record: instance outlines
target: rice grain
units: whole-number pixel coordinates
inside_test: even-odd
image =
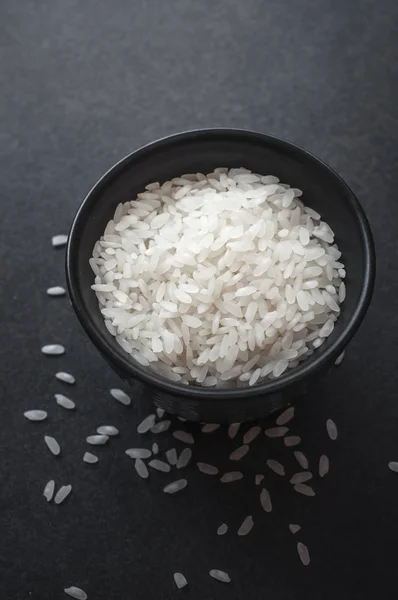
[[[149,473],[147,468],[145,464],[141,458],[136,458],[135,461],[135,469],[137,473],[141,478],[145,479],[149,477]]]
[[[149,461],[148,465],[152,468],[159,471],[164,472],[170,472],[171,468],[169,464],[163,461],[156,459],[152,459],[154,460]]]
[[[62,407],[68,410],[71,410],[75,409],[75,403],[71,399],[67,397],[62,394],[55,394],[55,399],[57,404]]]
[[[230,583],[231,581],[230,577],[226,572],[216,569],[211,569],[209,573],[211,577],[221,582],[226,583]]]
[[[47,417],[47,413],[46,411],[34,409],[35,410],[31,410],[24,412],[24,414],[25,418],[30,421],[42,421],[46,419]]]
[[[332,419],[327,419],[326,424],[326,429],[330,439],[333,441],[337,440],[338,435],[338,431],[336,425]]]
[[[249,446],[245,444],[244,444],[233,451],[230,455],[230,460],[236,461],[240,460],[247,454],[249,450]]]
[[[294,416],[295,408],[293,407],[288,407],[283,413],[279,415],[276,421],[277,426],[282,426],[287,424],[288,422],[292,420]]]
[[[61,450],[60,446],[54,437],[50,436],[44,436],[44,439],[47,446],[51,452],[54,456],[58,456],[59,455]]]
[[[298,541],[297,548],[298,554],[301,561],[304,566],[308,566],[310,563],[310,557],[308,549],[303,543],[299,542]]]
[[[44,490],[43,489],[43,494],[47,501],[49,503],[52,499],[54,494],[55,488],[55,484],[54,480],[49,480],[46,484]]]
[[[142,422],[138,425],[137,430],[138,434],[144,434],[151,430],[155,423],[155,418],[156,418],[154,414],[149,414],[148,416],[144,418]]]
[[[82,589],[75,586],[70,586],[72,587],[66,588],[64,590],[65,594],[66,594],[71,597],[75,600],[87,600],[88,597],[86,593]]]
[[[194,440],[193,436],[189,433],[185,431],[181,430],[177,430],[173,432],[173,437],[178,440],[186,444],[194,444]]]
[[[83,461],[88,464],[96,464],[99,460],[99,458],[95,455],[89,452],[85,452],[83,456]]]
[[[267,512],[271,512],[272,510],[272,504],[270,495],[267,489],[263,488],[261,491],[260,496],[260,502],[263,509]]]
[[[186,467],[190,461],[192,456],[192,450],[189,448],[185,448],[181,453],[179,458],[178,459],[176,467],[179,469]]]
[[[275,428],[270,428],[265,430],[265,435],[268,437],[273,438],[282,437],[286,435],[286,434],[289,430],[289,428],[285,427],[273,427]]]
[[[47,289],[47,295],[54,297],[63,296],[66,294],[66,289],[60,286],[55,286]]]
[[[237,481],[242,479],[244,474],[238,471],[234,471],[232,472],[228,472],[226,473],[222,476],[220,481],[223,483],[228,483]]]
[[[217,535],[221,536],[226,534],[228,530],[228,528],[227,524],[224,523],[220,525],[217,530]]]
[[[307,457],[300,451],[295,451],[294,454],[295,457],[300,466],[304,469],[308,469],[309,465]]]
[[[182,589],[184,587],[188,584],[187,580],[183,574],[177,572],[173,575],[175,583],[178,589]]]
[[[187,480],[185,479],[181,479],[176,481],[175,481],[167,485],[163,490],[165,493],[172,494],[176,493],[183,489],[187,486]]]
[[[67,485],[61,487],[56,494],[54,498],[54,503],[58,505],[62,503],[68,497],[72,490],[72,486],[71,485]]]
[[[304,483],[299,483],[294,486],[294,490],[299,493],[308,496],[315,496],[315,493],[312,487],[309,486]]]
[[[104,445],[108,442],[109,438],[109,436],[105,435],[91,435],[86,438],[86,442],[91,445]]]
[[[55,376],[57,379],[65,383],[72,385],[75,383],[75,377],[72,375],[68,373],[64,372],[57,372]]]
[[[327,456],[325,455],[321,455],[319,462],[319,475],[320,477],[324,477],[329,471],[329,460]]]
[[[261,431],[261,427],[259,426],[254,426],[248,430],[243,437],[243,441],[244,445],[247,445],[251,443],[259,435]]]
[[[273,459],[268,459],[266,462],[267,466],[278,475],[283,476],[285,475],[285,469],[283,465],[277,461]]]
[[[253,519],[251,515],[248,515],[244,520],[238,530],[237,535],[240,536],[245,536],[250,532],[254,525]]]
[[[115,388],[110,389],[110,393],[114,399],[126,406],[129,406],[131,403],[131,398],[122,390]]]
[[[59,344],[49,344],[51,345],[46,345],[41,348],[41,352],[46,355],[51,356],[63,355],[65,352],[65,347]]]

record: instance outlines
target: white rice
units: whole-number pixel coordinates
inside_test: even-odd
[[[47,446],[53,455],[57,456],[59,455],[61,450],[60,446],[54,437],[50,436],[44,436],[44,439]]]
[[[68,497],[72,490],[72,486],[70,485],[65,485],[67,486],[62,486],[58,491],[55,496],[54,499],[55,504],[61,504]]]
[[[237,533],[238,536],[244,536],[248,534],[250,532],[254,525],[253,519],[251,515],[248,515],[244,520],[238,530]]]
[[[159,453],[159,447],[157,443],[155,441],[152,445],[152,453],[156,455],[157,454]]]
[[[144,459],[150,458],[152,454],[153,453],[149,450],[144,448],[130,448],[125,451],[125,452],[130,458],[135,459],[139,458]]]
[[[296,524],[289,524],[289,530],[290,530],[292,534],[294,534],[301,530],[301,526],[300,526]]]
[[[64,589],[64,592],[75,600],[87,600],[88,597],[86,593],[82,589],[75,586],[72,586]]]
[[[260,485],[264,478],[264,475],[260,474],[256,474],[255,477],[255,484],[256,486]]]
[[[47,501],[49,503],[52,499],[54,494],[55,488],[55,484],[54,480],[49,480],[46,484],[44,490],[43,489],[43,494]]]
[[[285,427],[273,427],[275,428],[270,428],[265,430],[265,435],[271,438],[282,437],[289,431],[289,428]]]
[[[324,477],[329,471],[329,458],[325,455],[321,455],[319,462],[319,475],[320,477]]]
[[[204,433],[210,433],[216,431],[221,426],[218,424],[204,424],[201,430]]]
[[[186,467],[190,461],[192,457],[192,450],[189,448],[185,448],[178,459],[177,464],[177,469],[180,469]]]
[[[226,572],[216,569],[211,569],[209,573],[211,577],[221,582],[226,583],[230,583],[231,581],[230,577]]]
[[[298,484],[303,483],[312,479],[313,476],[311,472],[307,471],[303,471],[305,472],[299,472],[293,475],[290,480],[290,483],[294,485]]]
[[[313,496],[316,494],[315,493],[312,487],[303,483],[299,483],[294,486],[294,490],[301,494],[308,496]]]
[[[68,238],[68,236],[64,234],[57,234],[59,235],[52,236],[52,246],[55,247],[61,247],[66,245]]]
[[[233,451],[230,455],[230,460],[236,461],[240,460],[246,455],[249,450],[249,446],[245,444],[244,444]]]
[[[101,435],[113,436],[117,436],[119,434],[119,430],[116,427],[107,425],[104,425],[97,428],[97,433]]]
[[[47,289],[47,294],[50,296],[56,297],[59,296],[63,296],[66,294],[66,290],[63,287],[59,286],[55,286]]]
[[[283,476],[285,475],[285,469],[283,465],[279,462],[273,459],[268,459],[266,462],[267,466],[278,475]]]
[[[83,461],[88,464],[96,464],[99,460],[99,458],[95,455],[89,452],[85,452],[83,456]]]
[[[243,441],[245,445],[249,444],[259,435],[261,431],[261,427],[257,426],[254,426],[248,430],[245,434],[243,438]]]
[[[101,239],[95,244],[90,264],[95,274],[94,290],[108,331],[133,359],[175,382],[206,386],[254,385],[265,378],[276,378],[308,357],[332,331],[346,293],[342,278],[345,273],[332,231],[316,212],[304,205],[299,198],[301,192],[284,184],[274,183],[245,169],[219,169],[207,176],[184,176],[145,191],[132,201],[118,206]]]
[[[153,427],[155,423],[155,418],[156,418],[154,414],[150,414],[138,425],[137,430],[138,433],[141,434],[147,433]]]
[[[193,436],[189,433],[185,431],[181,430],[177,430],[173,432],[173,437],[178,440],[184,443],[189,444],[194,444],[194,440]]]
[[[68,410],[72,410],[75,409],[75,403],[71,399],[67,397],[62,394],[55,394],[55,399],[57,404],[62,407]]]
[[[164,492],[169,494],[173,494],[183,489],[187,486],[187,480],[185,479],[181,479],[167,485],[164,489]]]
[[[277,426],[282,426],[289,422],[294,416],[295,408],[293,407],[289,407],[281,414],[279,416],[276,421]]]
[[[64,372],[57,372],[55,376],[57,379],[65,383],[67,383],[71,385],[75,383],[75,381],[76,381],[74,376],[68,373]]]
[[[295,451],[294,454],[295,457],[300,466],[304,469],[308,469],[309,465],[307,457],[300,451]]]
[[[217,467],[216,466],[201,462],[198,462],[197,465],[199,471],[205,474],[212,475],[217,475],[219,471]]]
[[[170,472],[171,468],[169,464],[163,461],[156,459],[152,459],[154,460],[149,461],[148,465],[152,468],[159,471],[164,472]]]
[[[298,542],[297,546],[297,550],[301,561],[304,566],[308,566],[310,562],[310,557],[308,549],[303,543],[299,542]]]
[[[65,347],[59,344],[49,344],[51,345],[46,345],[41,348],[42,353],[46,355],[61,355],[65,353]]]
[[[91,445],[105,445],[109,440],[109,436],[105,435],[91,435],[93,436],[89,436],[86,438],[86,442]]]
[[[326,424],[326,426],[327,432],[331,440],[336,440],[338,436],[337,426],[336,425],[332,419],[327,419]]]
[[[220,525],[217,530],[217,535],[221,536],[226,534],[228,530],[228,528],[227,524],[224,523]]]
[[[171,424],[171,420],[165,420],[159,422],[155,424],[151,427],[150,431],[155,434],[164,432],[168,430]]]
[[[135,469],[137,473],[141,478],[145,479],[149,477],[149,473],[147,468],[145,464],[141,458],[137,458],[135,461]]]
[[[166,457],[168,461],[171,466],[175,466],[177,463],[178,458],[177,456],[177,452],[175,448],[172,448],[166,451]]]
[[[299,445],[301,441],[301,438],[298,436],[288,436],[284,438],[284,443],[286,447],[290,447]]]
[[[35,410],[31,410],[24,412],[24,414],[25,418],[31,421],[42,421],[46,419],[47,417],[47,413],[46,411],[34,409]]]
[[[184,587],[188,584],[187,580],[183,574],[179,573],[174,573],[174,580],[176,585],[178,589],[182,589]]]
[[[234,439],[238,432],[241,424],[239,423],[231,423],[233,424],[229,425],[228,432],[228,436],[232,439]]]
[[[228,472],[223,475],[220,480],[223,483],[228,483],[237,481],[242,479],[244,474],[238,471],[234,471],[232,472]]]
[[[110,390],[110,393],[114,399],[127,406],[131,404],[131,399],[124,391],[119,389],[114,388]]]
[[[261,491],[260,496],[260,502],[263,509],[267,512],[271,512],[272,510],[272,504],[270,495],[267,489],[263,488]]]
[[[392,461],[388,463],[388,466],[391,471],[396,472],[398,473],[398,462],[394,461]]]

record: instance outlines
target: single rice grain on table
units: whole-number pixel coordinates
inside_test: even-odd
[[[300,190],[291,188],[274,177],[258,175],[243,168],[218,168],[207,175],[178,177],[155,186],[151,184],[133,200],[118,205],[113,219],[106,225],[103,235],[95,244],[90,264],[94,274],[94,289],[108,331],[131,359],[176,383],[209,387],[258,385],[264,378],[275,379],[310,356],[332,332],[346,294],[342,279],[345,272],[332,230],[318,213],[303,203]]]

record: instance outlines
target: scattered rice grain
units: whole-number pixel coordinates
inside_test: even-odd
[[[47,446],[52,453],[53,455],[57,456],[61,453],[59,452],[61,451],[60,446],[54,437],[50,436],[44,436],[44,439]]]
[[[237,532],[238,537],[239,536],[245,536],[250,532],[254,525],[253,519],[251,515],[250,515],[245,518]]]
[[[46,419],[47,417],[47,413],[46,411],[34,409],[35,410],[31,410],[24,412],[24,414],[25,418],[30,421],[42,421]]]
[[[187,480],[185,479],[181,479],[167,485],[164,489],[164,492],[169,494],[173,494],[183,489],[187,486]]]
[[[44,490],[43,489],[43,494],[47,501],[49,503],[52,499],[54,494],[55,488],[55,481],[53,480],[49,480],[46,484]]]
[[[41,348],[41,352],[46,355],[53,356],[61,355],[65,353],[65,347],[59,344],[49,344],[51,345],[46,345]]]
[[[67,485],[61,487],[56,494],[54,498],[54,503],[58,505],[62,503],[68,497],[72,490],[72,486],[71,485]]]

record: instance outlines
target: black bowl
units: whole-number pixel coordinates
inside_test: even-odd
[[[225,129],[211,129],[181,133],[152,143],[128,155],[106,173],[92,189],[82,203],[72,224],[67,247],[66,272],[71,302],[82,325],[95,346],[120,376],[133,385],[137,385],[137,380],[146,386],[143,397],[153,401],[167,411],[189,419],[210,422],[238,422],[263,417],[285,406],[305,390],[309,381],[332,365],[356,332],[367,310],[372,294],[375,272],[374,246],[368,221],[356,197],[340,177],[324,163],[303,149],[275,137],[248,131]],[[277,175],[282,181],[303,190],[304,203],[317,210],[333,229],[346,267],[347,296],[333,332],[322,346],[298,366],[277,379],[249,387],[233,389],[213,389],[182,385],[165,379],[135,362],[118,344],[105,327],[95,294],[91,289],[94,279],[89,262],[95,242],[100,238],[118,203],[130,201],[152,181],[164,181],[188,172],[210,172],[218,166],[245,167],[259,173]]]

